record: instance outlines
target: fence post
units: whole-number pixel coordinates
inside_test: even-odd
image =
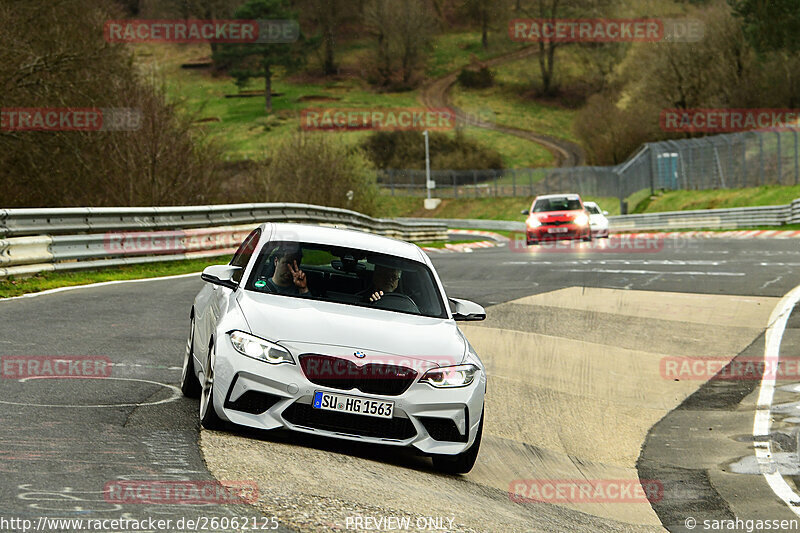
[[[474,192],[474,197],[478,197],[479,196],[478,191],[477,170],[473,170],[472,172],[473,176]]]
[[[534,187],[533,182],[534,170],[531,168],[528,169],[529,184],[530,192],[529,190],[530,196],[534,196]]]
[[[512,173],[512,196],[515,197],[517,196],[516,191],[516,180],[517,170],[513,168]]]
[[[454,193],[454,198],[458,199],[458,186],[457,181],[456,174],[454,170],[451,170],[452,178]]]
[[[777,159],[778,185],[783,185],[782,172],[782,160],[781,131],[775,131],[777,138],[777,153],[776,155]]]
[[[394,179],[394,174],[392,170],[393,169],[388,169],[388,174],[390,182],[390,186],[391,196],[395,196]]]
[[[800,176],[800,166],[797,164],[800,162],[798,159],[798,130],[793,128],[794,142],[794,148],[795,170],[795,178],[794,182],[796,186],[798,183],[798,179]]]
[[[747,135],[743,133],[742,140],[742,188],[745,188],[749,186],[749,181],[747,171],[747,160],[746,153]]]
[[[499,171],[495,170],[494,173],[494,197],[497,198],[498,196],[498,175]]]
[[[757,133],[758,138],[759,142],[759,160],[760,168],[759,177],[760,181],[759,185],[765,185],[765,174],[764,159],[763,136],[761,133]]]

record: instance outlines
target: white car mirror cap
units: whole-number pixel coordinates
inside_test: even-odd
[[[201,275],[201,279],[206,282],[234,289],[238,287],[238,283],[232,279],[235,273],[241,270],[241,267],[228,265],[214,265],[205,268]]]
[[[466,300],[453,298],[449,298],[453,315],[453,319],[459,321],[477,321],[484,320],[486,317],[485,309],[481,306],[473,302]]]

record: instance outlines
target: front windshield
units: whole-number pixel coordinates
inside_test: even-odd
[[[600,214],[600,210],[597,206],[589,205],[585,205],[585,209],[591,214]]]
[[[300,298],[307,298],[343,304],[371,307],[404,313],[440,318],[447,318],[440,294],[431,272],[423,263],[399,257],[364,250],[312,243],[302,243],[286,241],[273,241],[266,244],[259,255],[245,287],[246,290]]]
[[[569,210],[578,210],[582,209],[580,200],[563,197],[557,197],[555,198],[540,199],[535,202],[533,210],[535,212],[564,211]]]

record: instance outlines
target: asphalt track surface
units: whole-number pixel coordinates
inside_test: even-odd
[[[281,518],[281,530],[347,529],[344,516],[422,516],[455,520],[449,531],[684,531],[689,511],[697,518],[798,518],[772,491],[751,456],[766,437],[781,454],[780,470],[789,484],[799,477],[794,383],[780,382],[776,400],[780,413],[769,436],[753,437],[753,415],[760,382],[668,381],[643,363],[671,355],[764,356],[764,333],[771,310],[800,280],[800,247],[794,239],[692,239],[664,243],[655,250],[577,251],[500,248],[432,256],[450,296],[472,299],[488,307],[487,323],[465,327],[468,336],[490,366],[485,443],[474,472],[456,479],[434,473],[427,459],[378,447],[362,447],[288,435],[198,431],[196,402],[178,396],[176,389],[188,325],[188,309],[201,284],[197,276],[106,285],[0,302],[0,356],[90,355],[111,358],[111,379],[0,379],[0,519],[39,517],[169,519],[221,516]],[[506,492],[514,477],[625,479],[661,480],[665,496],[655,503],[516,503]],[[119,480],[209,480],[257,481],[262,497],[256,505],[116,504],[103,498],[107,483]],[[798,353],[800,318],[790,315],[781,352]],[[513,367],[516,356],[542,364]],[[531,403],[513,403],[521,390]],[[305,479],[316,488],[304,491]]]

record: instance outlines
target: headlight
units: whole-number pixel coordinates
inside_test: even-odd
[[[575,217],[573,221],[576,225],[583,226],[587,225],[589,221],[589,217],[585,214],[580,214]]]
[[[289,351],[279,345],[246,333],[239,331],[231,331],[229,334],[232,344],[237,351],[246,356],[272,364],[278,364],[285,363],[294,364],[294,361]]]
[[[534,217],[529,217],[526,222],[528,228],[535,228],[541,226],[541,223],[538,218]]]
[[[476,365],[468,364],[460,365],[436,368],[430,370],[425,373],[420,381],[427,383],[437,388],[450,388],[467,386],[472,383],[479,370]]]

